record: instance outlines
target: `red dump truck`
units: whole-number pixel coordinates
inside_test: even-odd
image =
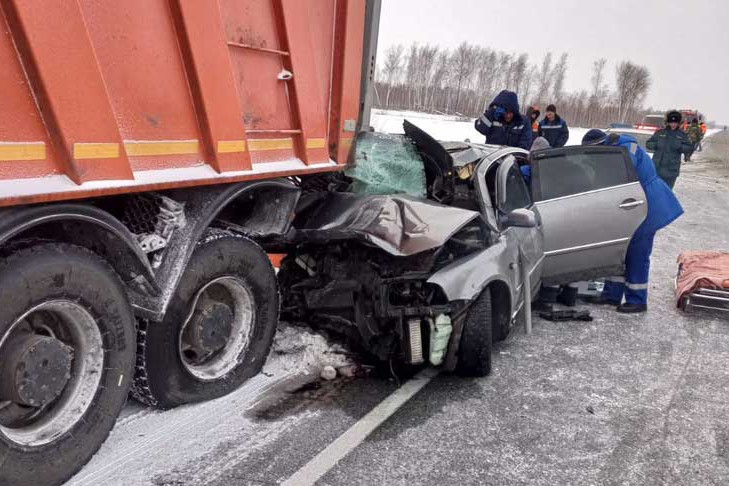
[[[105,440],[129,394],[150,405],[165,408],[222,396],[259,372],[270,349],[278,318],[279,300],[274,269],[259,241],[287,232],[300,191],[297,184],[301,175],[340,170],[346,164],[353,138],[366,119],[367,88],[374,68],[379,0],[0,0],[0,345],[0,485],[60,484],[85,464]]]

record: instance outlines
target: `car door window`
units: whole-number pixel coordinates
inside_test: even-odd
[[[587,192],[620,185],[635,182],[635,176],[626,163],[626,155],[622,151],[612,150],[610,151],[577,151],[572,153],[565,151],[553,154],[545,153],[543,157],[539,157],[536,161],[539,184],[538,200],[543,201]]]
[[[515,164],[512,165],[507,174],[505,188],[505,202],[500,209],[506,214],[516,209],[527,208],[531,206],[532,202],[530,194],[525,182],[522,174],[518,166]]]

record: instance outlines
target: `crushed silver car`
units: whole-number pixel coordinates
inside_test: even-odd
[[[283,249],[287,254],[278,273],[283,296],[282,318],[330,329],[347,337],[349,344],[382,360],[399,360],[410,364],[431,363],[467,375],[487,375],[491,370],[491,343],[505,339],[524,304],[522,264],[527,266],[532,295],[536,295],[541,283],[557,284],[622,273],[629,240],[647,214],[645,197],[626,150],[613,147],[568,147],[531,153],[517,148],[464,143],[440,143],[406,120],[404,136],[364,133],[360,137],[377,137],[376,144],[359,141],[358,146],[377,147],[378,157],[388,157],[387,137],[398,151],[398,172],[419,182],[418,170],[424,171],[427,197],[382,193],[414,185],[409,181],[399,181],[380,170],[348,171],[353,178],[376,172],[377,180],[364,181],[342,176],[319,176],[301,181],[302,194],[293,228]],[[413,170],[403,170],[403,154],[412,153]],[[373,157],[358,153],[358,163],[379,163]],[[520,167],[531,166],[530,185],[526,183]],[[410,144],[416,150],[401,152],[402,143]]]

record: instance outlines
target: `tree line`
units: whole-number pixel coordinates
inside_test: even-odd
[[[559,112],[571,125],[589,127],[606,126],[613,122],[638,123],[647,111],[643,105],[651,85],[651,77],[648,68],[623,60],[614,66],[614,84],[612,88],[608,85],[609,72],[607,59],[601,58],[594,61],[590,86],[575,92],[567,92],[564,88],[568,67],[568,53],[563,53],[556,58],[550,51],[537,63],[531,63],[527,53],[512,54],[464,42],[455,49],[444,49],[437,46],[412,44],[408,46],[398,45],[390,46],[378,62],[375,90],[375,106],[379,108],[410,110],[475,117],[482,113],[496,94],[504,88],[517,92],[524,113],[528,105],[539,105],[543,117],[547,104],[554,103]]]

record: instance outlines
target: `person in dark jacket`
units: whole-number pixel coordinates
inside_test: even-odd
[[[551,104],[547,106],[545,118],[539,123],[539,135],[547,139],[553,149],[562,147],[567,143],[569,136],[569,130],[567,124],[556,112],[556,108],[554,104]]]
[[[693,151],[693,146],[688,137],[680,128],[681,114],[677,111],[673,110],[668,112],[666,116],[666,128],[659,130],[645,143],[648,150],[654,152],[653,161],[657,172],[660,178],[672,189],[680,172],[681,160],[681,154],[688,155]]]
[[[493,100],[484,114],[474,121],[476,130],[486,136],[486,143],[491,144],[517,147],[527,150],[531,148],[532,140],[531,127],[527,118],[519,113],[518,99],[516,93],[504,89]]]
[[[531,124],[532,130],[532,141],[536,140],[539,135],[539,121],[538,119],[541,113],[537,105],[531,105],[527,110],[526,114],[528,119]]]
[[[601,302],[616,305],[619,313],[639,313],[647,311],[647,305],[649,270],[654,238],[657,231],[667,226],[683,214],[683,208],[673,192],[658,175],[649,155],[641,148],[633,137],[626,135],[611,134],[610,136],[598,129],[590,129],[582,139],[582,145],[603,145],[624,147],[628,150],[647,201],[647,216],[633,235],[627,250],[625,262],[626,268],[625,275],[606,279]],[[622,303],[624,295],[626,303]]]

